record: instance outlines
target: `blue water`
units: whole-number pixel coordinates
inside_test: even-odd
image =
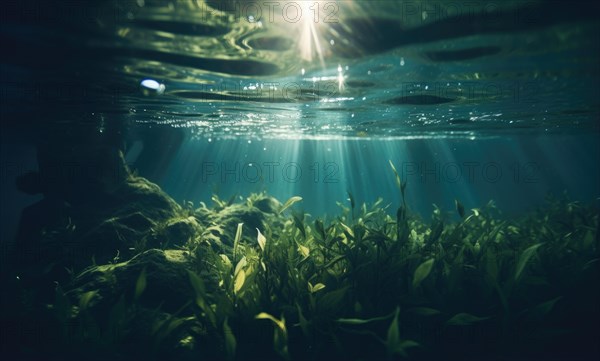
[[[522,213],[542,204],[547,194],[567,194],[572,199],[595,203],[600,195],[599,156],[600,78],[600,26],[592,3],[543,2],[475,3],[474,12],[450,2],[336,1],[335,22],[325,22],[325,1],[319,18],[292,22],[280,14],[270,20],[267,12],[257,13],[261,3],[228,1],[219,3],[141,1],[95,2],[85,3],[10,2],[0,27],[1,41],[14,50],[4,54],[0,69],[2,132],[2,240],[10,243],[21,209],[41,198],[16,192],[14,177],[36,168],[36,146],[44,142],[69,143],[85,137],[91,142],[114,144],[122,149],[131,168],[158,184],[177,201],[210,204],[213,193],[224,199],[265,191],[283,200],[297,194],[304,198],[297,206],[314,215],[336,215],[352,193],[358,205],[382,197],[393,215],[401,199],[388,161],[392,160],[407,185],[408,208],[427,219],[436,205],[451,213],[457,198],[468,208],[478,208],[493,200],[504,213]]]
[[[589,201],[600,196],[599,148],[596,135],[582,136],[523,136],[488,139],[478,141],[466,139],[418,139],[402,141],[377,140],[323,141],[306,140],[282,141],[273,140],[253,141],[223,140],[219,141],[193,140],[183,145],[158,181],[166,191],[180,201],[204,202],[210,205],[210,197],[214,192],[222,199],[229,199],[232,195],[246,196],[250,192],[266,191],[283,200],[295,195],[303,196],[302,208],[313,215],[336,214],[340,211],[337,201],[349,207],[347,190],[352,193],[357,204],[372,203],[380,196],[389,204],[391,213],[400,205],[400,196],[389,161],[393,161],[402,179],[407,181],[407,203],[412,210],[427,218],[433,210],[433,204],[454,213],[454,199],[458,199],[468,208],[479,208],[492,199],[502,211],[512,214],[529,210],[542,203],[549,193],[560,197],[564,192],[574,200]]]

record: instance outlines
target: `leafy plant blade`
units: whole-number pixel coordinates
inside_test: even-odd
[[[465,326],[470,325],[484,321],[490,318],[491,317],[480,317],[467,313],[459,313],[450,318],[447,322],[446,320],[446,325],[459,326]]]
[[[234,293],[237,294],[238,294],[244,285],[244,284],[246,280],[246,274],[244,270],[242,268],[237,274],[235,278],[234,287]]]
[[[235,336],[232,331],[230,327],[226,318],[223,324],[223,328],[225,343],[225,351],[227,359],[232,360],[235,358],[237,343]]]
[[[284,211],[295,203],[296,203],[302,200],[302,197],[298,196],[293,196],[287,200],[279,211],[280,214],[284,212]]]
[[[429,275],[432,269],[434,262],[434,260],[435,259],[431,258],[419,265],[415,271],[413,279],[413,287],[418,287],[423,280]]]
[[[138,300],[146,288],[147,284],[146,268],[144,267],[141,272],[136,281],[134,297],[135,300]]]
[[[258,228],[256,228],[256,229],[258,233],[257,237],[257,241],[261,250],[262,251],[264,252],[266,244],[266,239],[263,234],[262,234]]]
[[[522,254],[520,256],[516,267],[515,276],[515,280],[519,279],[529,260],[536,252],[536,250],[544,243],[538,243],[536,244],[531,246],[524,250]]]

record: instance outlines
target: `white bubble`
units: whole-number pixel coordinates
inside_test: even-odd
[[[163,94],[166,88],[165,85],[153,79],[145,79],[141,81],[140,86],[144,95],[159,95]]]

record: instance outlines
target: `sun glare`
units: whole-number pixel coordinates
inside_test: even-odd
[[[301,58],[306,61],[312,61],[317,58],[318,58],[322,66],[324,66],[324,55],[321,43],[323,42],[322,36],[320,32],[320,28],[322,25],[322,18],[320,14],[324,1],[302,1],[298,3],[302,12],[301,18],[299,22],[300,30],[300,35],[298,44]]]

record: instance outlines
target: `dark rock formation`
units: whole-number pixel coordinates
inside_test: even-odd
[[[195,229],[184,230],[184,226],[177,226],[171,230],[167,240],[148,236],[168,220],[179,217],[182,211],[181,207],[157,186],[143,178],[133,176],[129,171],[120,152],[111,147],[93,147],[87,148],[83,147],[62,152],[53,148],[54,155],[39,153],[40,172],[36,175],[29,174],[26,179],[21,179],[19,185],[34,193],[37,187],[46,197],[23,211],[16,240],[15,259],[24,272],[38,276],[55,270],[64,275],[64,268],[82,269],[94,261],[101,264],[112,260],[116,257],[123,258],[133,256],[134,252],[171,243],[181,244],[187,241]],[[173,240],[180,235],[182,240]],[[66,168],[65,164],[75,164]]]
[[[147,285],[139,299],[138,303],[144,307],[152,309],[160,308],[164,312],[174,313],[191,300],[194,295],[187,271],[195,269],[194,259],[189,252],[180,250],[165,250],[151,249],[137,255],[126,262],[93,266],[78,275],[68,287],[67,295],[75,300],[80,299],[83,294],[90,291],[98,291],[90,306],[100,313],[107,311],[123,296],[130,303],[134,298],[134,292],[138,278],[144,270]]]

